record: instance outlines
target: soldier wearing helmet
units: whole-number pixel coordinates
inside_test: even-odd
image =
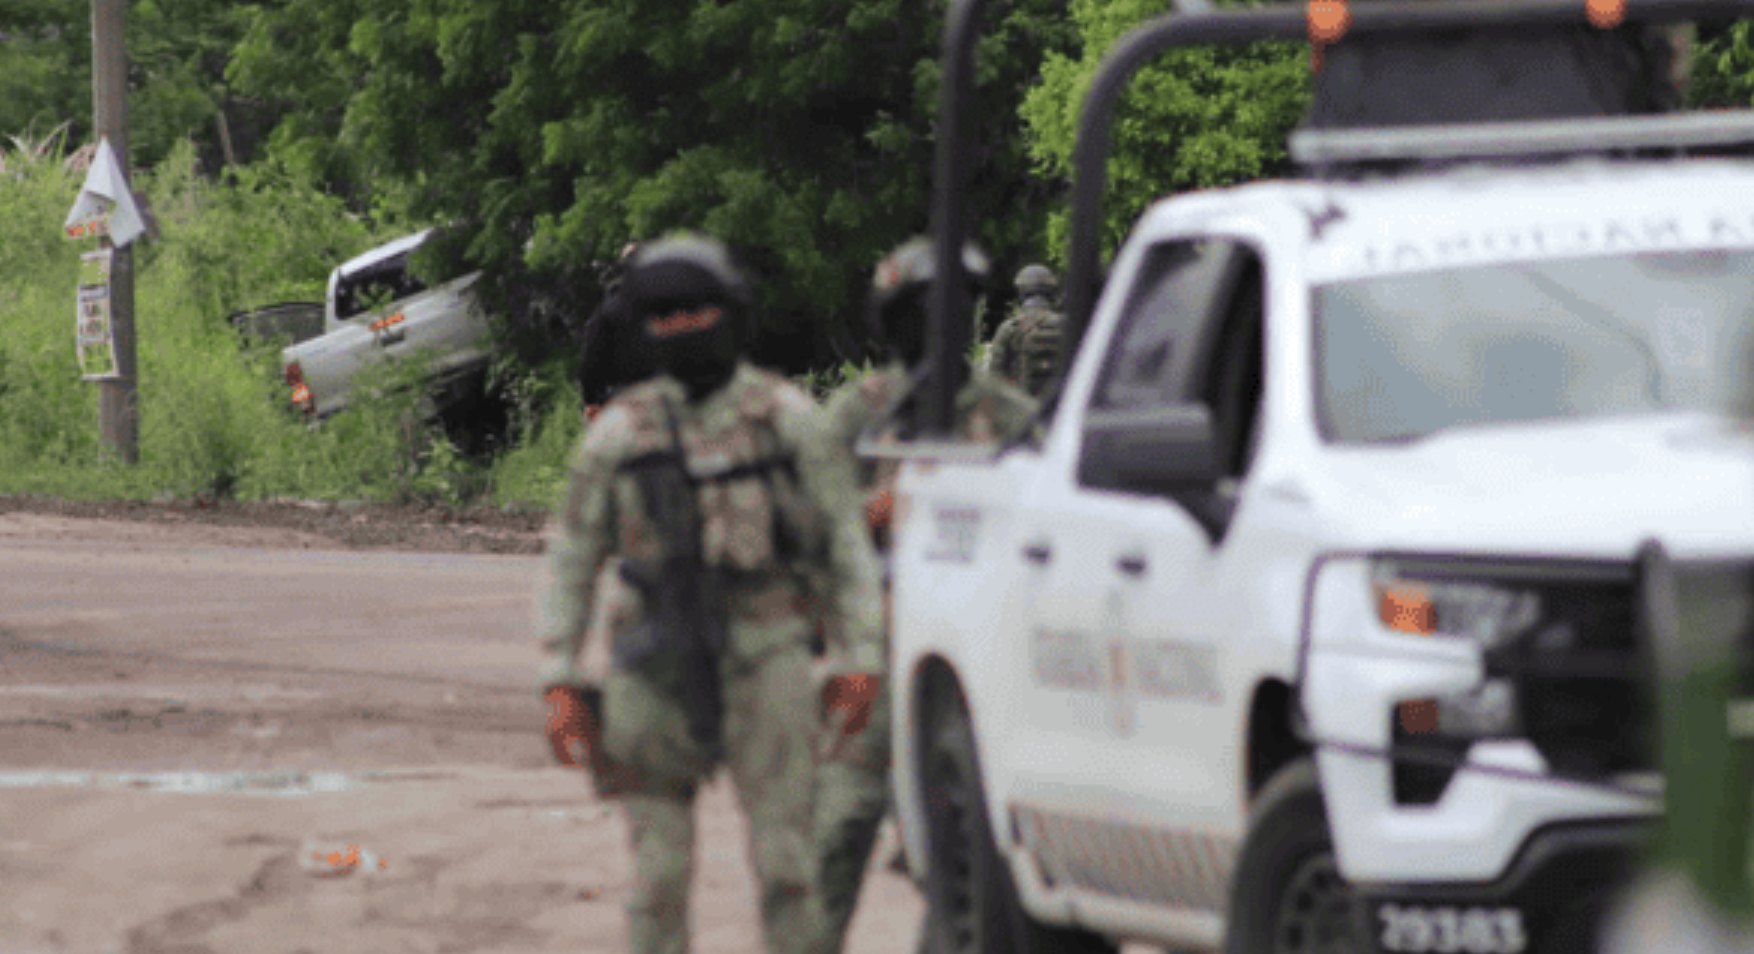
[[[987,369],[1039,398],[1055,376],[1063,334],[1064,316],[1055,309],[1051,300],[1057,289],[1057,281],[1050,270],[1040,264],[1031,264],[1022,269],[1015,278],[1015,286],[1020,298],[1018,306],[997,331],[988,354]]]
[[[888,807],[891,724],[888,694],[878,696],[870,728],[824,760],[818,769],[816,823],[818,880],[827,936],[821,948],[829,953],[841,950],[879,827]],[[933,242],[918,236],[895,249],[876,265],[867,312],[872,329],[886,345],[889,360],[883,367],[838,391],[828,402],[828,421],[837,442],[848,449],[901,397],[910,369],[924,361],[927,342],[926,294],[936,270]],[[1028,396],[978,370],[957,398],[957,429],[962,438],[986,442],[1006,439],[1028,425],[1036,406]],[[893,464],[861,464],[860,487],[865,494],[868,523],[874,542],[887,561],[890,506],[897,470]],[[987,257],[970,244],[961,257],[968,288],[976,294],[989,275]]]
[[[551,527],[535,623],[544,658],[538,681],[550,706],[549,736],[563,762],[574,752],[589,765],[601,791],[619,796],[629,823],[637,874],[628,907],[631,949],[636,954],[682,954],[689,949],[688,900],[692,878],[694,796],[721,764],[730,771],[748,816],[766,946],[774,954],[811,954],[820,936],[811,851],[815,748],[821,736],[822,698],[812,689],[807,600],[826,607],[835,663],[823,695],[841,733],[855,737],[869,721],[883,669],[878,571],[855,495],[851,456],[826,438],[817,406],[781,377],[752,367],[739,358],[753,295],[723,244],[686,232],[642,246],[632,259],[625,286],[630,310],[652,350],[660,375],[616,394],[592,424],[573,459],[569,492]],[[625,625],[611,627],[613,665],[596,712],[587,704],[576,663],[598,595],[590,584],[613,557],[637,604]]]

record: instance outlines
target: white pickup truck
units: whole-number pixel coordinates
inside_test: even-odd
[[[1754,162],[1638,157],[1633,151],[1754,141],[1754,122],[1745,112],[1294,136],[1293,152],[1309,164],[1412,159],[1392,174],[1316,175],[1179,196],[1155,204],[1120,249],[1068,370],[1044,439],[979,461],[924,439],[899,484],[894,562],[894,786],[911,868],[923,880],[944,954],[1106,950],[1124,941],[1252,954],[1373,951],[1487,954],[1591,950],[1605,904],[1626,881],[1661,811],[1649,645],[1639,624],[1637,553],[1651,539],[1685,560],[1754,554],[1754,451],[1729,407],[1754,335]]]
[[[292,391],[291,400],[306,416],[319,420],[348,406],[359,371],[377,362],[423,353],[429,362],[430,392],[435,406],[473,374],[484,370],[490,359],[488,320],[470,290],[480,273],[474,273],[428,288],[408,271],[408,259],[431,235],[431,229],[380,246],[339,265],[330,275],[324,308],[323,334],[282,350],[284,377]]]

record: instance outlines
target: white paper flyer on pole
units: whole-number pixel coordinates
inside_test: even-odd
[[[113,256],[113,249],[102,249],[82,253],[77,294],[76,345],[82,376],[87,381],[119,378],[119,371],[115,357],[111,310],[110,279]]]

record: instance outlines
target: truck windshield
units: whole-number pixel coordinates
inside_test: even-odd
[[[1719,407],[1728,401],[1742,367],[1743,336],[1754,324],[1754,252],[1695,250],[1667,253],[1555,260],[1352,280],[1321,286],[1314,292],[1318,418],[1325,439],[1343,443],[1412,440],[1455,426]]]

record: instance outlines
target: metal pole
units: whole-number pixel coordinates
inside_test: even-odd
[[[118,378],[99,381],[100,439],[106,451],[130,466],[138,462],[138,411],[131,247],[115,248],[110,278],[111,324]],[[126,0],[92,0],[93,74],[94,118],[98,138],[107,138],[115,154],[125,183],[131,186],[128,145],[127,100],[127,63],[124,39]],[[106,248],[111,243],[107,236],[100,240]]]
[[[971,327],[957,310],[967,306],[961,253],[967,232],[964,188],[974,148],[964,123],[972,121],[967,107],[972,97],[975,47],[979,34],[982,11],[989,0],[959,0],[947,10],[939,114],[937,118],[932,232],[936,245],[936,278],[928,292],[928,326],[927,361],[932,373],[926,383],[915,426],[927,435],[944,436],[954,432],[955,397],[967,379],[966,358]]]

